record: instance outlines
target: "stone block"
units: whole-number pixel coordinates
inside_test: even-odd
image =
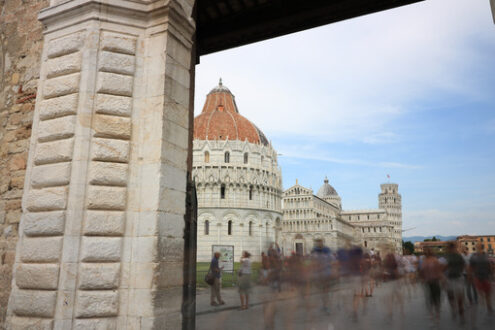
[[[57,39],[51,40],[48,44],[47,48],[48,52],[47,51],[48,58],[52,58],[63,55],[73,53],[81,49],[84,44],[84,32],[80,32],[71,34]]]
[[[79,274],[79,289],[86,290],[98,290],[117,289],[119,285],[120,271],[120,263],[82,263]]]
[[[168,164],[162,164],[161,167],[161,171],[160,171],[163,176],[163,183],[162,187],[174,189],[182,191],[186,189],[187,181],[187,171],[181,168],[176,167]]]
[[[159,275],[158,280],[158,288],[165,288],[177,286],[183,286],[183,262],[172,263],[166,262],[160,262],[160,270],[158,274]]]
[[[83,237],[82,242],[81,256],[81,260],[85,262],[115,262],[120,261],[121,255],[121,245],[122,239],[114,237]]]
[[[85,330],[89,329],[94,330],[112,330],[117,329],[117,322],[116,318],[96,318],[94,319],[78,319],[74,320],[74,324],[73,329],[76,330]]]
[[[79,94],[75,93],[76,94],[72,94],[51,99],[42,101],[39,108],[40,118],[42,120],[46,120],[50,119],[64,116],[69,115],[74,115],[77,113],[77,109]]]
[[[51,187],[55,186],[68,185],[70,181],[71,167],[72,162],[65,162],[63,163],[59,163],[43,165],[35,166],[33,167],[31,177],[31,181],[32,187],[37,188]]]
[[[11,330],[52,330],[54,322],[52,319],[37,318],[29,317],[17,317],[13,316],[10,321],[9,328]]]
[[[5,211],[20,210],[21,210],[21,200],[10,200],[5,203],[5,208],[4,206]]]
[[[15,278],[17,286],[22,289],[51,290],[55,290],[58,286],[59,266],[56,264],[20,264],[16,270],[16,274]]]
[[[111,210],[124,210],[126,205],[126,188],[120,187],[94,186],[89,186],[88,190],[87,205],[88,209]]]
[[[68,187],[51,187],[49,188],[37,189],[33,189],[28,192],[26,200],[26,209],[32,212],[41,211],[46,211],[65,210],[67,203],[67,199]]]
[[[136,39],[128,36],[115,34],[110,32],[103,32],[100,41],[101,49],[114,52],[119,53],[134,55],[136,52]]]
[[[159,240],[159,251],[160,261],[172,262],[179,263],[184,260],[184,241],[182,237],[177,238],[171,237],[165,237],[161,236]]]
[[[11,178],[9,186],[11,187],[9,188],[22,189],[23,189],[24,183],[24,177],[14,177],[12,178]]]
[[[38,263],[46,263],[59,262],[62,250],[62,237],[42,237],[32,238],[24,237],[22,241],[20,253],[20,257],[21,261],[29,263],[29,262]]]
[[[73,138],[69,138],[71,139],[67,139],[49,142],[39,143],[37,144],[35,154],[34,161],[35,165],[41,165],[50,163],[65,162],[72,160],[73,152]]]
[[[184,214],[185,212],[186,197],[186,193],[182,191],[174,190],[165,188],[161,190],[159,205],[159,210],[165,212],[169,213]]]
[[[86,235],[103,236],[120,236],[124,234],[125,218],[125,213],[117,211],[86,211],[86,217],[84,221],[83,233]]]
[[[76,93],[79,91],[80,77],[80,73],[76,73],[68,75],[49,79],[44,82],[43,89],[43,95],[45,99],[47,99],[62,96],[69,94]]]
[[[89,172],[89,176],[90,184],[98,185],[119,186],[126,186],[127,182],[127,177],[128,165],[122,163],[100,162],[91,162]]]
[[[118,312],[118,291],[79,291],[77,295],[76,317],[81,318],[89,318],[106,317],[117,316]]]
[[[99,93],[115,95],[132,96],[133,86],[133,77],[114,73],[101,72],[98,74],[97,85],[97,92]]]
[[[112,115],[127,117],[130,117],[132,109],[132,98],[124,96],[118,96],[106,94],[97,94],[96,103],[96,113]]]
[[[57,291],[50,291],[42,290],[44,291],[32,290],[15,290],[12,294],[12,310],[17,316],[36,317],[54,317],[56,299]]]
[[[93,128],[95,132],[94,136],[97,137],[109,138],[126,139],[126,140],[130,139],[131,133],[131,122],[129,118],[120,117],[116,116],[104,115],[96,115],[94,121]]]
[[[11,224],[15,224],[20,222],[21,217],[21,213],[22,214],[20,210],[15,210],[17,211],[10,211],[6,213],[6,219],[7,223]]]
[[[63,235],[64,231],[65,221],[65,211],[55,211],[53,212],[49,212],[25,213],[23,220],[23,226],[25,235],[30,236],[50,236]]]
[[[17,154],[13,155],[10,159],[8,163],[8,168],[11,172],[12,171],[22,170],[26,168],[27,158],[27,152],[23,152],[25,153]]]
[[[91,159],[97,161],[121,162],[123,163],[128,162],[129,158],[129,142],[121,140],[98,138],[94,138],[92,141]]]
[[[121,74],[126,75],[134,75],[135,57],[131,55],[121,54],[113,52],[105,51],[101,51],[98,64],[98,70],[102,72],[108,72]]]
[[[21,140],[13,142],[8,145],[8,153],[11,154],[21,153],[26,151],[27,150],[28,150],[29,143],[29,139],[24,139],[26,140]]]
[[[39,125],[38,136],[38,141],[43,142],[62,139],[69,138],[73,136],[75,131],[75,124],[76,116],[65,116],[49,120],[41,121]]]
[[[69,74],[81,71],[81,63],[82,57],[80,52],[70,54],[52,59],[49,59],[46,63],[46,70],[47,78],[50,78]]]
[[[150,236],[148,237],[134,237],[132,240],[132,260],[137,260],[140,262],[156,262],[160,260],[158,258],[159,254],[159,248],[158,244],[159,240],[157,237]]]

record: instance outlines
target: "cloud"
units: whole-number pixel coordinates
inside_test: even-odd
[[[293,158],[298,159],[313,160],[332,163],[352,165],[372,167],[391,168],[398,168],[414,170],[415,169],[420,169],[423,167],[417,165],[407,164],[396,162],[372,162],[359,159],[346,159],[336,158],[324,155],[320,152],[301,152],[301,150],[308,149],[300,146],[298,146],[292,150],[288,149],[280,149],[281,154],[286,158]]]
[[[483,63],[492,63],[468,44],[474,39],[493,44],[493,23],[489,13],[489,5],[487,1],[435,0],[416,4],[354,19],[203,57],[197,69],[196,110],[201,110],[205,95],[217,82],[219,76],[224,77],[224,83],[235,93],[241,113],[257,124],[265,133],[283,135],[315,136],[326,141],[336,142],[353,141],[375,144],[392,142],[400,135],[393,124],[414,107],[414,103],[436,93],[447,91],[470,98],[479,97],[487,87],[474,84],[466,84],[467,79],[483,68]]]

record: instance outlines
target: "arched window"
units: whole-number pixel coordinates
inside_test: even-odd
[[[232,235],[232,220],[229,220],[228,223],[228,235]]]
[[[250,186],[249,191],[249,200],[252,200],[253,198],[253,186]]]
[[[205,151],[204,156],[204,161],[205,163],[209,163],[210,159],[210,155],[208,151]]]
[[[249,236],[252,236],[252,221],[250,221],[249,224]]]
[[[269,232],[269,225],[267,221],[266,223],[266,236],[268,236]]]
[[[224,161],[225,163],[229,163],[230,161],[230,154],[229,152],[225,152],[224,157]]]
[[[247,164],[248,162],[248,153],[244,153],[244,164]]]
[[[204,224],[204,235],[209,235],[209,222],[207,219]]]
[[[225,199],[225,193],[226,195],[225,186],[223,183],[221,186],[220,194],[220,198],[223,199]]]

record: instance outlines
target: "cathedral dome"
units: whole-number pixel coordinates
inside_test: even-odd
[[[240,115],[233,95],[228,88],[223,85],[220,78],[219,84],[209,92],[201,114],[194,119],[194,139],[201,140],[235,140],[246,141],[256,144],[268,145],[268,140],[260,129],[246,118]]]
[[[329,179],[325,178],[324,183],[318,191],[317,195],[319,198],[323,198],[333,196],[338,196],[338,194],[334,188],[330,185],[328,180]]]

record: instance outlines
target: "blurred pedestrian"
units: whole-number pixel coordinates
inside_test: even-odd
[[[322,311],[328,314],[329,313],[328,304],[328,295],[330,286],[331,276],[331,271],[332,257],[330,249],[326,246],[324,246],[322,239],[315,239],[315,245],[311,253],[312,261],[313,280],[321,294],[322,300]]]
[[[447,263],[446,271],[447,283],[447,296],[450,304],[453,317],[455,317],[458,313],[463,324],[465,320],[464,315],[464,282],[462,276],[465,266],[464,258],[458,252],[455,242],[449,242],[447,246],[447,253],[446,257]]]
[[[239,276],[239,290],[241,305],[240,309],[243,310],[248,309],[249,303],[249,295],[251,288],[251,262],[250,258],[251,254],[247,251],[243,251],[242,256],[240,262],[240,268],[238,276]]]
[[[221,289],[221,274],[223,267],[219,267],[219,262],[220,252],[215,252],[210,264],[210,270],[214,276],[214,281],[211,287],[210,303],[212,306],[223,305],[226,303],[222,300],[220,291]]]
[[[268,256],[263,252],[261,254],[261,281],[260,281],[264,286],[267,282],[268,278],[268,273],[270,264]]]
[[[472,273],[470,266],[470,259],[471,255],[468,253],[468,249],[466,246],[463,250],[463,254],[462,255],[464,259],[466,265],[463,272],[466,294],[467,294],[468,300],[471,305],[476,304],[477,304],[478,300],[478,296],[474,283]]]
[[[475,285],[480,295],[484,298],[488,311],[491,312],[493,311],[491,300],[491,285],[490,281],[492,280],[492,269],[487,254],[483,250],[481,243],[478,243],[476,247],[476,253],[473,254],[470,259],[470,267],[471,267]]]
[[[433,253],[431,249],[427,248],[425,250],[425,255],[421,265],[421,275],[424,281],[426,288],[427,299],[430,310],[431,315],[435,323],[438,325],[440,315],[441,299],[441,288],[440,284],[442,279],[443,274],[442,270],[442,266],[439,261]]]

